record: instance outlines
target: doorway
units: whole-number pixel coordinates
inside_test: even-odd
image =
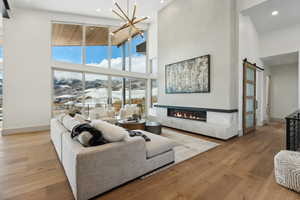
[[[265,92],[264,96],[265,100],[265,119],[269,121],[281,122],[285,121],[286,117],[297,110],[298,110],[299,106],[299,56],[298,52],[289,52],[291,53],[280,54],[272,56],[266,57],[261,58],[264,64],[265,69],[264,73],[265,79]]]

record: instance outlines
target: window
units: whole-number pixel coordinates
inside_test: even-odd
[[[151,107],[154,107],[155,103],[156,105],[158,101],[158,80],[152,79],[151,82]]]
[[[126,83],[129,84],[126,88],[130,91],[130,95],[126,95],[126,103],[134,104],[138,106],[139,107],[142,114],[145,114],[146,106],[146,80],[140,79],[127,79]]]
[[[53,110],[53,115],[56,116],[69,110],[76,110],[82,112],[83,106],[84,95],[83,92],[83,77],[82,73],[73,72],[61,71],[54,71],[53,84],[54,89]]]
[[[108,80],[108,76],[96,74],[90,74],[86,73],[85,76],[85,106],[88,110],[92,109],[96,107],[107,107],[109,97],[108,94],[108,89],[109,85]]]
[[[101,27],[89,26],[90,27],[86,27],[86,64],[89,65],[101,67],[106,68],[108,68],[109,65],[108,60],[108,56],[109,36],[109,29],[105,27]]]
[[[131,39],[131,71],[134,72],[146,73],[146,57],[147,51],[146,34],[143,35],[145,36],[138,35]]]
[[[126,71],[129,71],[129,64],[128,47],[128,43],[126,42],[120,46],[116,45],[114,45],[110,48],[112,49],[111,56],[112,54],[111,61],[111,68],[114,69]]]
[[[125,104],[124,102],[125,106],[127,104],[131,104],[131,79],[127,78],[124,78],[125,84],[125,102],[124,100]]]
[[[122,70],[123,68],[122,50],[123,49],[121,45],[121,47],[115,46],[110,47],[112,48],[111,59],[111,68],[113,69]]]
[[[111,105],[117,113],[121,108],[123,104],[134,104],[138,106],[142,115],[144,115],[146,110],[146,93],[147,85],[146,87],[147,79],[142,79],[119,77],[113,77],[105,75],[97,74],[74,72],[54,70],[53,75],[53,116],[56,116],[62,113],[66,113],[74,110],[88,116],[89,112],[96,107],[108,107]],[[152,80],[152,101],[157,103],[157,84],[154,84],[156,80]]]
[[[129,71],[129,60],[130,54],[129,49],[128,38],[129,34],[128,29],[124,29],[115,34],[111,35],[111,68],[125,71]],[[112,28],[112,30],[116,30],[118,28]]]
[[[52,59],[56,61],[78,64],[83,64],[89,66],[93,66],[105,68],[110,68],[119,70],[143,73],[147,73],[147,39],[147,34],[142,35],[137,35],[130,39],[128,39],[129,35],[128,29],[123,30],[114,35],[109,36],[110,29],[109,27],[87,26],[68,24],[53,23],[52,28]]]
[[[52,59],[55,61],[83,65],[81,66],[74,66],[74,71],[79,69],[84,72],[74,72],[58,70],[54,70],[53,85],[53,112],[54,116],[58,114],[75,108],[84,114],[88,114],[90,110],[98,106],[105,107],[113,106],[117,113],[124,104],[135,104],[139,106],[142,113],[146,112],[147,82],[150,78],[130,72],[146,73],[150,71],[154,73],[154,65],[158,65],[152,61],[152,71],[147,69],[147,33],[143,37],[137,35],[130,39],[128,39],[130,32],[126,29],[120,31],[115,34],[110,34],[110,30],[114,30],[114,27],[106,26],[83,25],[52,23]],[[153,88],[151,99],[152,102],[157,102],[157,89]],[[113,71],[109,71],[109,69],[129,72],[117,74]],[[62,63],[57,63],[56,69],[61,67]],[[0,47],[0,60],[3,51]],[[114,78],[113,76],[103,74],[115,74]],[[99,67],[97,72],[96,68],[90,66]],[[105,68],[108,70],[103,70],[99,68]],[[86,71],[83,67],[89,68]],[[68,65],[68,69],[73,67]],[[127,78],[129,77],[137,77],[135,78]]]
[[[82,57],[82,42],[83,30],[82,26],[78,25],[62,24],[53,24],[52,29],[52,56],[53,60],[63,62],[65,62],[77,64],[83,64]]]
[[[0,62],[3,62],[3,48],[4,47],[0,46]]]
[[[117,113],[120,109],[121,109],[123,100],[123,78],[119,77],[112,77],[111,79],[112,97],[112,105],[114,108]]]

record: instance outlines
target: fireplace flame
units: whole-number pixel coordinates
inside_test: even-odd
[[[174,115],[174,117],[188,119],[198,120],[202,120],[202,118],[192,114],[183,112],[175,112]]]

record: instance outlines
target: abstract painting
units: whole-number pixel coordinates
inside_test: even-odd
[[[206,55],[199,57],[179,62],[172,64],[166,65],[165,73],[166,83],[166,94],[187,93],[210,93],[210,55]]]

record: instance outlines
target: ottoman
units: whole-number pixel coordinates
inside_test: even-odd
[[[288,151],[285,150],[280,152],[274,157],[274,166],[276,182],[281,185],[294,191],[299,192],[300,192],[300,152]]]
[[[162,128],[162,127],[160,123],[158,122],[146,122],[145,129],[147,131],[154,134],[160,135],[162,131],[161,132]]]

